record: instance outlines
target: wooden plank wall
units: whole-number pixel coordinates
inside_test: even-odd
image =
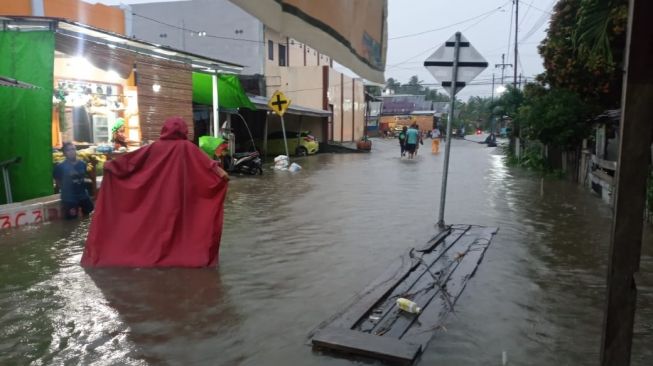
[[[192,84],[192,71],[190,66],[160,59],[140,55],[135,59],[138,91],[138,102],[142,141],[154,141],[159,138],[162,126],[167,118],[174,116],[180,116],[186,121],[189,131],[189,140],[193,140]],[[159,93],[153,90],[154,83],[161,86]]]
[[[56,50],[72,57],[83,57],[96,67],[105,71],[114,70],[123,78],[128,78],[132,71],[135,53],[119,48],[109,48],[108,46],[95,43],[83,39],[57,33],[55,37],[56,40],[55,45]]]

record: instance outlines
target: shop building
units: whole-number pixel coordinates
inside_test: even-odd
[[[424,95],[381,95],[382,103],[381,117],[379,119],[379,129],[383,131],[400,129],[404,126],[409,126],[415,123],[418,125],[420,131],[430,131],[435,127],[438,121],[439,115],[438,111],[434,109],[434,104],[431,100],[426,100]]]
[[[242,66],[205,57],[107,32],[103,30],[61,19],[28,17],[0,17],[0,53],[4,55],[0,64],[0,74],[36,85],[38,90],[7,88],[0,91],[0,161],[19,156],[22,161],[11,168],[11,185],[14,202],[52,194],[52,151],[66,141],[71,141],[90,154],[103,151],[112,151],[110,144],[112,128],[118,118],[124,118],[129,150],[158,139],[165,118],[172,116],[182,116],[189,124],[190,139],[193,138],[193,73],[229,76],[241,72]]]

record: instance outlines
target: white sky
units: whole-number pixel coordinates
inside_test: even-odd
[[[449,38],[457,31],[461,31],[478,51],[484,56],[490,65],[485,71],[476,78],[477,83],[491,82],[493,72],[496,76],[498,85],[501,72],[495,65],[501,62],[501,53],[507,54],[506,63],[514,64],[514,20],[511,35],[508,34],[513,13],[512,0],[389,0],[388,31],[389,40],[385,76],[394,78],[405,84],[412,75],[416,75],[427,84],[435,84],[435,80],[423,66],[423,62],[435,49]],[[518,71],[530,79],[543,71],[541,56],[537,52],[537,46],[544,37],[552,9],[557,0],[520,0],[519,15],[519,52]],[[491,85],[468,86],[459,93],[459,97],[465,99],[472,95],[491,96]],[[92,3],[99,2],[109,5],[172,1],[170,0],[84,0]],[[442,29],[419,35],[393,40],[395,37],[427,31],[433,29]],[[513,70],[509,67],[505,70],[508,82],[512,81]]]

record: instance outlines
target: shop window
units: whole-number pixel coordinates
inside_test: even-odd
[[[286,52],[286,46],[281,44],[279,44],[279,66],[287,66],[286,57],[287,53]]]
[[[269,60],[274,60],[274,44],[272,40],[268,40],[268,56]]]
[[[57,108],[65,109],[58,116],[57,122],[62,130],[62,140],[67,141],[76,141],[91,144],[109,144],[111,139],[111,129],[117,118],[121,116],[130,105],[129,101],[123,94],[122,86],[117,84],[78,80],[62,79],[56,79],[55,94],[60,98]]]

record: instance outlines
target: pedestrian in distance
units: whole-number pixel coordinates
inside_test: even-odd
[[[440,145],[440,138],[441,136],[440,131],[437,127],[432,130],[431,134],[432,142],[432,154],[437,154],[439,153]]]
[[[402,131],[398,134],[398,138],[400,146],[401,157],[405,156],[406,150],[406,149],[407,127],[405,125],[402,129]]]
[[[409,128],[407,129],[406,134],[407,135],[406,142],[406,150],[408,153],[410,159],[414,158],[416,150],[417,145],[420,139],[419,132],[416,125],[414,124]]]
[[[73,219],[78,217],[80,208],[85,216],[89,214],[94,210],[94,205],[90,198],[85,186],[86,168],[86,163],[77,159],[76,147],[71,142],[67,142],[62,145],[62,150],[66,160],[54,167],[53,176],[61,193],[61,202],[65,219]]]

